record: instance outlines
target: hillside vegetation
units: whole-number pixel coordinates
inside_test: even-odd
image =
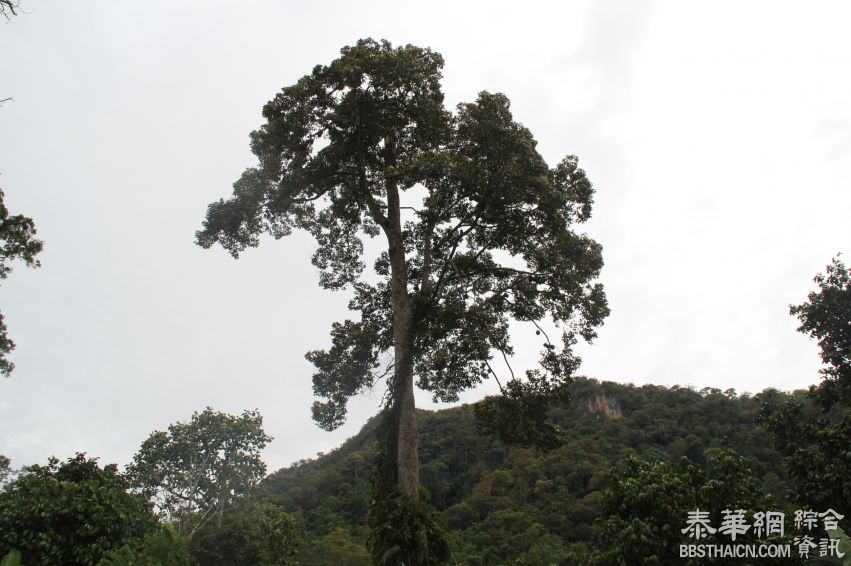
[[[551,416],[563,433],[563,446],[549,452],[505,445],[496,438],[476,431],[472,405],[419,414],[424,497],[439,511],[439,521],[447,532],[457,564],[525,564],[560,563],[595,550],[594,522],[600,515],[602,498],[612,471],[631,455],[648,461],[661,460],[676,463],[684,457],[702,467],[714,449],[730,448],[745,458],[763,494],[773,494],[778,506],[787,489],[780,455],[771,446],[771,436],[754,422],[761,405],[758,398],[710,388],[699,391],[684,387],[632,386],[581,378],[571,387],[571,398],[552,408]],[[266,479],[258,497],[278,504],[298,518],[305,542],[299,561],[304,564],[369,564],[366,520],[370,490],[370,471],[377,446],[374,437],[375,422],[369,421],[360,433],[329,454],[276,471]]]

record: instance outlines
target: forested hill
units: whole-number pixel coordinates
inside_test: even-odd
[[[754,423],[760,402],[750,396],[714,389],[694,390],[680,387],[634,386],[579,378],[572,387],[571,398],[552,410],[552,417],[563,431],[565,444],[550,452],[507,446],[494,437],[478,434],[470,405],[434,412],[419,412],[421,480],[444,528],[448,531],[454,556],[459,564],[534,563],[557,562],[574,553],[581,554],[593,547],[592,525],[598,514],[609,471],[631,453],[644,459],[676,461],[685,456],[701,465],[709,449],[727,446],[753,461],[752,472],[766,492],[782,496],[786,489],[780,455],[772,449],[770,435]],[[359,433],[333,452],[273,473],[266,481],[261,496],[275,501],[299,518],[306,542],[302,564],[368,564],[365,523],[369,499],[369,474],[375,452],[374,421],[370,421]]]

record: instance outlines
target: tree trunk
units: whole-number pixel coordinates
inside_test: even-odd
[[[412,306],[407,287],[407,273],[400,215],[400,199],[396,179],[395,135],[386,135],[384,151],[387,198],[387,224],[388,252],[391,270],[391,296],[393,312],[393,325],[395,364],[392,397],[393,428],[390,433],[396,436],[395,442],[396,484],[401,493],[411,501],[419,500],[418,450],[413,377],[413,339],[415,331]]]
[[[410,343],[396,347],[396,354],[395,358],[398,369],[396,376],[395,402],[398,406],[397,451],[396,455],[397,463],[397,482],[400,492],[413,502],[419,498],[418,444],[413,381],[413,366],[410,353]],[[410,330],[401,338],[409,343]],[[409,324],[404,326],[410,326],[410,316],[407,316]]]

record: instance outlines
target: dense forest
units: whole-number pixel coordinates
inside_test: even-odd
[[[697,505],[711,511],[713,521],[730,505],[744,506],[751,513],[766,509],[794,515],[797,481],[786,473],[789,463],[775,446],[775,437],[758,422],[794,406],[811,417],[822,413],[804,391],[787,394],[772,389],[755,395],[705,388],[638,386],[577,377],[570,394],[552,407],[549,414],[558,431],[560,446],[550,450],[507,445],[496,436],[478,430],[472,405],[419,413],[422,454],[422,498],[432,506],[451,553],[451,563],[460,565],[621,564],[743,564],[742,560],[679,560],[677,554],[687,516]],[[205,503],[168,509],[168,489],[154,496],[158,517],[144,501],[142,485],[164,487],[161,474],[184,468],[174,479],[178,485],[193,473],[181,455],[223,451],[235,443],[248,452],[269,440],[262,432],[260,415],[227,416],[207,410],[162,432],[153,432],[124,474],[80,455],[60,465],[57,460],[2,477],[6,486],[0,497],[0,536],[5,552],[17,548],[34,563],[124,565],[257,564],[370,565],[368,514],[379,442],[376,417],[336,450],[271,473],[225,502],[221,493],[237,493],[237,482],[217,491],[213,487],[239,466],[227,467],[226,456],[198,483],[211,482],[196,493]],[[801,564],[797,553],[788,558],[764,564]],[[16,564],[20,554],[12,550],[4,564]],[[260,461],[241,451],[241,464]],[[180,447],[184,434],[198,444]],[[636,525],[645,536],[628,536]],[[178,454],[164,466],[154,462]],[[840,561],[816,561],[811,564],[844,564]]]
[[[673,463],[685,458],[704,466],[715,451],[728,449],[743,456],[762,493],[776,496],[779,509],[788,489],[780,454],[771,447],[771,436],[754,421],[760,409],[760,398],[727,390],[625,385],[579,378],[571,389],[571,397],[552,409],[551,415],[563,435],[564,445],[552,451],[507,446],[496,437],[477,433],[471,404],[436,412],[420,411],[423,494],[439,511],[440,523],[447,531],[457,564],[520,564],[569,563],[596,548],[595,521],[600,518],[602,498],[611,481],[611,472],[630,457]],[[264,482],[258,498],[277,503],[297,518],[305,544],[300,564],[368,564],[366,519],[370,494],[370,474],[376,451],[373,421],[333,453],[274,472]],[[685,508],[680,521],[671,527],[680,527],[687,517]]]

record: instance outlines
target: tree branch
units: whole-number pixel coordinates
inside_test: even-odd
[[[394,369],[396,364],[392,360],[385,368],[381,375],[374,375],[373,383],[388,376]]]
[[[511,374],[511,378],[513,382],[517,379],[516,378],[507,356],[504,350],[500,349],[499,351],[500,351],[507,366]]]
[[[545,338],[548,345],[553,346],[553,345],[547,334],[540,326],[535,320],[530,321],[535,325],[539,332],[544,335]]]
[[[486,364],[488,369],[493,376],[495,380],[496,381],[500,391],[503,395],[505,395],[505,391],[497,375],[491,366],[489,362],[490,361],[485,360],[485,364]]]
[[[368,182],[366,175],[366,166],[364,152],[364,145],[361,121],[360,108],[360,102],[358,100],[356,116],[356,125],[358,140],[358,149],[357,153],[358,161],[358,188],[361,195],[364,199],[373,219],[386,233],[388,229],[389,223],[387,216],[382,211],[380,206],[369,191]]]
[[[430,222],[426,231],[425,240],[425,246],[423,254],[423,268],[420,285],[420,291],[423,297],[428,297],[431,286],[430,278],[432,269],[432,239],[434,231],[434,225]]]
[[[13,15],[17,15],[16,9],[19,9],[19,0],[0,0],[0,15],[2,15],[9,21]]]

